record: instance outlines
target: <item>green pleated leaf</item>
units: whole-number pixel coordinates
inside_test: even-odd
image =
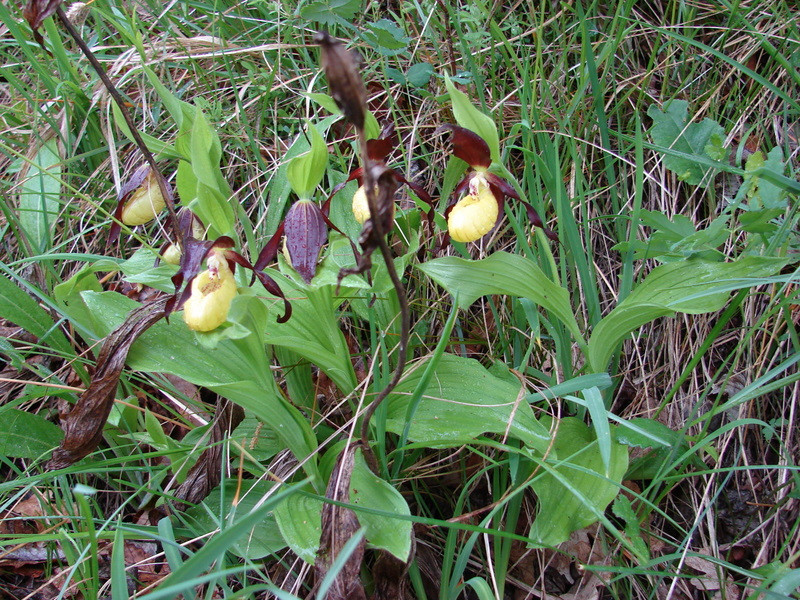
[[[547,472],[531,484],[539,502],[539,511],[532,525],[529,536],[535,545],[554,546],[568,539],[570,534],[597,521],[605,509],[618,493],[628,464],[628,457],[626,447],[612,440],[608,467],[604,466],[594,431],[578,419],[570,417],[561,420],[558,425],[554,447],[558,461],[548,458]]]
[[[767,277],[779,271],[787,261],[783,259],[751,256],[730,263],[710,262],[694,259],[661,265],[648,274],[633,290],[629,296],[598,323],[589,341],[589,361],[593,370],[604,372],[617,346],[626,336],[639,327],[659,317],[677,313],[700,314],[719,310],[726,304],[732,290],[749,287],[762,283],[761,278]]]
[[[0,455],[12,458],[21,458],[34,459],[42,456],[58,446],[63,436],[62,429],[38,415],[13,408],[2,408],[0,412]]]
[[[543,453],[550,443],[549,430],[534,417],[532,409],[525,399],[521,385],[494,376],[477,361],[445,353],[440,360],[435,373],[426,387],[418,404],[412,411],[411,427],[408,436],[408,440],[444,447],[465,443],[485,433],[506,434],[522,441],[529,447]],[[406,374],[387,400],[388,405],[386,430],[403,435],[411,397],[425,371],[424,362],[416,365],[414,370]]]
[[[456,297],[461,308],[467,308],[477,299],[486,295],[502,294],[526,298],[552,313],[562,321],[577,340],[582,340],[582,334],[574,315],[567,290],[551,281],[537,265],[523,257],[503,252],[497,252],[483,260],[475,261],[452,257],[431,260],[417,267]]]
[[[6,319],[37,337],[42,345],[48,345],[58,351],[68,355],[72,353],[71,345],[61,330],[57,328],[51,316],[40,306],[36,300],[5,276],[0,276],[0,317]]]
[[[265,350],[260,327],[252,327],[252,334],[239,339],[221,339],[212,351],[198,342],[195,332],[189,330],[178,313],[173,315],[168,323],[162,319],[150,328],[132,345],[126,363],[133,369],[147,372],[170,373],[200,386],[209,388],[243,407],[272,428],[283,444],[301,460],[316,452],[316,439],[305,417],[285,399],[271,374],[269,357]],[[82,297],[94,319],[91,329],[105,335],[120,324],[137,303],[115,292],[83,292]],[[251,310],[264,309],[251,319],[265,325],[268,318],[266,308],[254,298],[237,298],[238,303],[252,302]],[[313,476],[317,476],[315,460],[305,462],[306,471]]]
[[[391,515],[410,516],[410,510],[402,494],[389,483],[372,473],[364,459],[362,453],[358,451],[355,458],[355,463],[350,486],[350,502],[356,506],[382,511],[384,515],[354,509],[360,524],[365,527],[365,536],[370,546],[386,550],[405,563],[411,551],[412,523],[409,519],[395,519]]]
[[[57,140],[53,138],[42,145],[27,166],[27,172],[21,183],[19,194],[19,223],[35,253],[45,253],[52,245],[52,232],[57,222],[60,208],[61,178],[61,158],[58,151]]]
[[[198,536],[217,529],[226,523],[230,526],[243,518],[258,507],[265,496],[269,494],[275,485],[272,481],[248,480],[241,482],[235,478],[225,480],[217,487],[210,492],[200,505],[188,509],[185,514],[190,526]],[[243,558],[255,560],[274,554],[285,548],[286,544],[279,532],[273,514],[266,514],[262,520],[256,523],[252,523],[248,533],[242,536],[231,546],[229,551]],[[233,502],[238,496],[238,502],[234,508]]]
[[[275,516],[277,525],[283,538],[292,551],[309,564],[314,565],[319,547],[322,532],[321,517],[323,500],[299,494],[295,494],[288,497],[276,507]]]

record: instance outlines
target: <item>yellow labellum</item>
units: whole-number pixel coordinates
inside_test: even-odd
[[[370,217],[370,213],[367,198],[366,191],[363,185],[357,189],[354,195],[352,205],[353,214],[358,222],[363,225]],[[394,205],[393,208],[393,214],[394,216]]]
[[[368,220],[370,215],[366,191],[363,185],[358,188],[353,197],[352,206],[353,213],[357,221],[362,224]]]
[[[475,185],[470,184],[470,193],[460,200],[452,209],[448,217],[448,229],[452,240],[459,242],[471,242],[479,239],[491,230],[497,220],[499,209],[498,203],[485,180],[479,176],[475,176]]]
[[[160,190],[154,174],[152,172],[147,175],[144,181],[131,195],[122,212],[121,219],[123,223],[130,226],[134,226],[144,224],[154,219],[158,214],[165,207],[166,203]]]
[[[184,305],[184,320],[190,329],[197,331],[206,332],[215,329],[227,320],[232,300],[237,295],[237,288],[233,274],[229,268],[224,257],[215,253],[208,260],[209,268],[201,273],[193,280],[191,296]]]

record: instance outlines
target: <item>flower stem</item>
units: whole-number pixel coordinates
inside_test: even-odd
[[[358,134],[364,177],[365,192],[376,239],[379,248],[397,296],[400,309],[401,322],[398,361],[391,380],[365,410],[362,419],[360,435],[363,448],[367,451],[371,449],[369,442],[369,426],[372,416],[383,401],[396,386],[402,375],[406,363],[408,342],[410,334],[410,317],[407,294],[405,289],[396,270],[391,252],[385,237],[388,232],[384,231],[377,204],[377,190],[376,185],[367,151],[366,134],[363,128],[358,128]]]

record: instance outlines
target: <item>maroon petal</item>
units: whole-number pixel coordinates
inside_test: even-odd
[[[558,235],[552,230],[546,227],[538,213],[530,204],[524,201],[520,202],[525,206],[528,217],[531,223],[536,227],[542,228],[545,235],[551,240],[555,242],[559,242]]]
[[[473,168],[488,168],[492,162],[490,149],[484,139],[475,133],[467,129],[455,125],[445,124],[437,130],[447,130],[453,132],[453,154],[466,162]]]
[[[259,254],[253,269],[256,273],[261,271],[276,258],[280,242],[284,234],[284,222],[281,222],[272,237],[264,247]]]
[[[327,229],[324,217],[315,202],[308,200],[299,200],[289,210],[284,221],[287,248],[293,267],[301,276],[305,282],[309,283],[315,274],[320,250],[327,240]]]
[[[269,275],[261,271],[254,271],[256,276],[268,292],[275,296],[279,297],[283,300],[284,306],[284,315],[277,318],[277,323],[285,323],[291,317],[292,311],[292,306],[279,286]]]
[[[384,162],[393,149],[394,143],[389,139],[382,139],[371,139],[367,141],[367,153],[370,160],[377,162]]]
[[[281,298],[284,303],[284,314],[276,320],[280,323],[284,323],[290,318],[292,311],[291,305],[282,290],[270,276],[254,267],[244,256],[237,252],[230,250],[225,253],[229,264],[234,263],[253,271],[254,278],[257,277],[264,287],[273,295]],[[278,230],[282,234],[283,229],[282,225]],[[280,239],[276,234],[275,238]]]
[[[167,317],[173,310],[179,310],[191,292],[191,282],[202,269],[202,264],[209,251],[213,246],[215,242],[197,240],[190,236],[184,238],[184,243],[179,270],[171,279],[175,287],[175,294],[167,303],[166,311]]]
[[[504,179],[493,173],[486,173],[485,176],[489,184],[504,195],[512,198],[516,200],[521,200],[515,189]]]
[[[363,167],[359,167],[350,172],[346,180],[336,185],[331,192],[325,202],[322,210],[327,214],[331,199],[351,181],[356,179],[360,185],[362,184],[363,172]]]

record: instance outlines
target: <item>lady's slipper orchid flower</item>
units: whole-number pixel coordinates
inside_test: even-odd
[[[225,257],[223,250],[212,249],[207,258],[207,269],[194,278],[191,285],[191,294],[183,306],[184,312],[184,320],[189,328],[196,331],[207,332],[217,328],[227,320],[228,313],[233,299],[237,293],[237,288],[233,273]]]
[[[214,241],[197,240],[191,233],[191,219],[181,219],[181,224],[185,249],[182,254],[179,270],[172,278],[176,292],[165,307],[167,315],[181,307],[185,308],[184,317],[189,327],[198,331],[211,331],[226,321],[231,302],[236,293],[236,285],[233,275],[237,264],[252,271],[268,292],[282,299],[284,304],[284,315],[276,320],[280,323],[287,321],[291,315],[291,305],[276,282],[265,273],[253,266],[244,256],[233,250],[234,242],[230,237],[223,236]],[[206,260],[206,270],[201,268]]]
[[[109,233],[109,241],[113,243],[119,235],[120,229],[119,221],[130,226],[142,225],[156,218],[168,203],[172,203],[172,189],[168,182],[164,180],[164,187],[169,197],[165,198],[158,183],[158,174],[152,171],[148,164],[144,164],[137,168],[128,180],[121,186],[118,196],[118,203],[114,213],[115,222],[113,223]]]
[[[480,173],[470,179],[469,186],[470,193],[457,202],[451,209],[447,220],[449,233],[453,240],[459,242],[470,242],[480,239],[493,228],[497,220],[499,212],[499,204],[484,176]]]
[[[359,186],[353,197],[352,204],[352,210],[356,220],[363,225],[370,217],[366,191],[364,184],[363,166],[357,168],[350,172],[347,179],[335,187],[326,202],[326,207],[330,202],[333,196],[346,186],[345,185],[354,179],[358,181]],[[396,145],[397,141],[392,124],[385,124],[380,138],[367,140],[367,152],[370,162],[381,167],[385,167],[387,158]],[[432,207],[433,201],[429,194],[420,186],[408,180],[395,170],[391,169],[392,174],[398,183],[406,185],[415,192],[417,196]]]
[[[522,200],[513,187],[503,178],[489,171],[492,162],[490,149],[484,139],[468,129],[453,125],[445,125],[439,129],[452,131],[453,135],[453,154],[467,163],[471,168],[463,180],[458,184],[445,212],[450,237],[457,242],[469,242],[476,241],[488,233],[495,225],[502,211],[506,196],[524,204],[529,218],[534,226],[541,227],[547,237],[554,241],[559,241],[555,232],[545,227],[540,217],[530,204]],[[456,202],[458,195],[468,190],[468,194]]]

